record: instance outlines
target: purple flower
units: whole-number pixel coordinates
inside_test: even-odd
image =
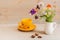
[[[32,15],[36,13],[35,9],[33,9],[30,11],[31,15]]]

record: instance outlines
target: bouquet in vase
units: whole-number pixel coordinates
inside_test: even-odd
[[[30,9],[30,14],[35,16],[35,19],[43,18],[46,22],[53,22],[53,19],[55,15],[55,10],[54,10],[52,5],[50,4],[44,5],[44,3],[43,2],[39,2],[36,6],[36,7],[31,10]]]

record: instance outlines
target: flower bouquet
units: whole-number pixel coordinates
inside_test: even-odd
[[[55,15],[55,11],[52,6],[51,4],[47,4],[45,7],[43,2],[39,2],[36,6],[36,7],[31,10],[30,13],[30,14],[35,16],[35,19],[43,18],[44,19],[46,23],[45,30],[43,30],[47,33],[45,34],[52,34],[55,28],[56,28],[56,24],[57,23],[53,22],[53,19]]]
[[[55,10],[53,9],[51,4],[47,4],[45,8],[44,5],[44,4],[45,3],[41,2],[37,4],[35,8],[33,8],[30,12],[30,14],[35,16],[35,19],[44,18],[45,21],[48,22],[53,22],[53,18],[55,15]]]

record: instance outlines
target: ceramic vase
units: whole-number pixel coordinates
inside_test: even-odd
[[[53,34],[54,31],[56,27],[56,22],[47,22],[45,25],[45,33],[48,34]]]

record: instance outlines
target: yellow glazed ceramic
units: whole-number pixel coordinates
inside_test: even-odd
[[[18,30],[25,31],[29,31],[34,30],[36,26],[33,24],[31,19],[29,18],[24,18],[26,19],[22,19],[20,23],[19,21],[18,28]]]

